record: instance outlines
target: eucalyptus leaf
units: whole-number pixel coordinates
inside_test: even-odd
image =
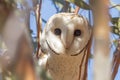
[[[112,24],[115,24],[113,25],[118,24],[119,17],[115,17],[111,19]]]
[[[119,17],[115,17],[111,19],[112,24],[113,24],[112,28],[112,32],[117,35],[120,36],[120,18]]]
[[[118,40],[113,40],[113,44],[117,47],[118,43]]]
[[[69,2],[65,0],[52,0],[54,4],[55,3],[55,5],[59,6],[59,8],[62,9],[59,12],[72,12],[72,9]],[[55,6],[56,7],[56,6]],[[57,8],[56,9],[57,9]]]
[[[55,4],[61,8],[64,6],[64,1],[62,0],[53,0]]]
[[[88,10],[90,10],[90,6],[85,2],[82,0],[65,0],[71,3],[73,3],[81,8]]]
[[[118,20],[118,24],[117,24],[120,31],[120,17]]]
[[[52,0],[56,3],[59,3],[63,5],[64,5],[64,2],[66,1],[62,0]]]
[[[112,32],[117,35],[120,36],[120,29],[116,26],[112,26]]]

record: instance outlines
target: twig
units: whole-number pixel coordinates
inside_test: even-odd
[[[112,76],[112,80],[114,80],[116,75],[117,74],[120,63],[120,40],[118,40],[118,45],[114,55],[113,68]]]
[[[120,4],[116,4],[118,5],[115,5],[109,8],[110,9],[111,9],[118,6],[120,7]]]
[[[37,41],[38,41],[38,46],[37,46],[37,55],[36,56],[37,58],[39,58],[39,49],[40,49],[40,43],[39,42],[40,41],[40,32],[41,32],[40,11],[41,11],[42,0],[40,0],[40,2],[39,5],[37,5],[37,9],[36,9],[37,11],[36,11],[36,19],[37,19]],[[38,10],[37,9],[38,9]]]
[[[81,8],[77,6],[75,10],[75,13],[78,14],[78,13],[80,9]]]

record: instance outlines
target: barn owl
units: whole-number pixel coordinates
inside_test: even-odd
[[[82,77],[80,78],[83,74],[84,73],[80,73],[85,66],[81,66],[82,61],[85,55],[85,53],[84,52],[87,46],[90,39],[91,33],[91,29],[88,23],[87,19],[82,16],[78,15],[74,13],[59,13],[54,15],[48,20],[48,21],[45,28],[44,29],[41,35],[40,43],[41,47],[41,51],[43,51],[47,56],[47,60],[46,64],[47,68],[53,79],[54,80],[83,80]],[[85,65],[84,63],[83,65]]]

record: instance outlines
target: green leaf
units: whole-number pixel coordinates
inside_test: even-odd
[[[66,1],[63,0],[52,0],[55,4],[61,8],[64,6],[64,2]]]
[[[118,43],[118,40],[113,40],[114,45],[117,47]]]
[[[113,24],[112,28],[112,32],[117,35],[120,36],[120,18],[119,17],[115,17],[111,19],[112,24]]]
[[[118,24],[119,17],[115,17],[111,19],[112,24],[115,24],[113,25]]]
[[[82,0],[65,0],[71,3],[74,3],[75,4],[81,8],[88,10],[90,10],[90,6],[85,2]]]
[[[117,24],[120,31],[120,17],[118,20],[118,24]]]
[[[65,1],[63,0],[53,0],[55,3],[59,3],[63,5]]]
[[[120,36],[120,31],[118,27],[116,26],[112,26],[112,32],[117,35]]]

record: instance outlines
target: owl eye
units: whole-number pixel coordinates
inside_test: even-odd
[[[78,29],[74,31],[74,36],[80,36],[81,34],[81,30],[78,30]]]
[[[61,29],[57,28],[54,30],[54,34],[59,35],[61,35]]]

